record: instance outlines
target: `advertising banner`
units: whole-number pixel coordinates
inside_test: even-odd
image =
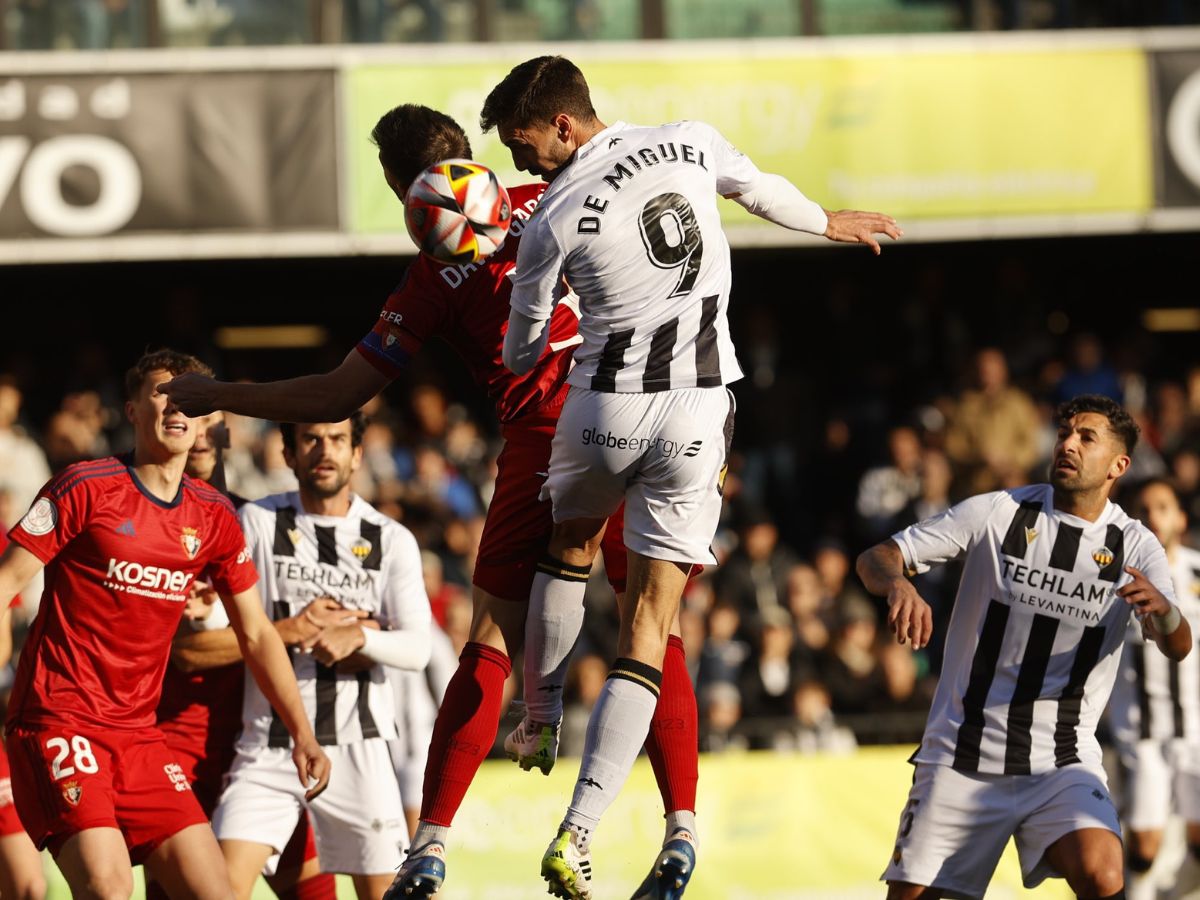
[[[122,72],[0,75],[0,241],[45,238],[101,238],[136,234],[337,230],[338,220],[334,72],[320,71]]]
[[[1157,203],[1161,208],[1200,207],[1200,49],[1155,52],[1152,56],[1156,117],[1154,132],[1155,150],[1158,162]]]
[[[975,50],[940,49],[927,43],[920,51],[761,53],[752,55],[716,52],[606,59],[600,50],[581,60],[601,120],[653,124],[689,118],[710,122],[764,170],[782,174],[827,208],[879,209],[905,220],[1147,212],[1152,200],[1149,106],[1144,52],[1136,47],[1054,47],[1020,50],[991,45]],[[447,112],[467,130],[477,159],[497,169],[506,184],[529,179],[516,171],[495,134],[481,135],[477,122],[484,98],[518,58],[501,62],[367,63],[346,72],[352,228],[365,232],[402,229],[401,210],[387,191],[367,137],[378,116],[398,103],[415,101]],[[728,224],[755,221],[733,203],[722,205]]]
[[[687,889],[687,900],[833,900],[837,898],[879,898],[886,892],[878,879],[889,859],[911,781],[910,747],[866,748],[846,756],[740,753],[701,756],[697,817],[700,851],[696,872]],[[563,758],[547,778],[523,772],[507,761],[485,761],[455,820],[447,849],[447,879],[439,900],[521,900],[546,895],[538,865],[569,802],[579,760]],[[647,872],[663,839],[663,810],[649,762],[642,758],[602,823],[592,844],[594,900],[628,900]],[[1022,888],[1015,850],[1011,841],[987,892],[988,900],[1024,897],[1067,898],[1073,896],[1062,879],[1050,879],[1032,892]],[[69,896],[59,878],[53,879],[50,900]],[[349,878],[339,878],[339,897],[354,897]],[[255,900],[274,896],[260,880]]]

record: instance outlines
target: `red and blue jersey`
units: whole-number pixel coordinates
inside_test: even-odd
[[[6,726],[69,722],[125,730],[152,727],[171,644],[193,581],[203,573],[223,597],[249,590],[258,578],[233,507],[227,497],[207,484],[185,475],[174,499],[166,503],[145,489],[126,460],[112,457],[70,466],[48,483],[9,537],[46,564],[44,594],[20,658]]]
[[[536,366],[523,376],[507,370],[502,361],[503,342],[509,317],[510,277],[515,265],[521,235],[545,188],[545,184],[530,184],[508,190],[513,209],[513,224],[501,248],[483,261],[466,265],[446,265],[422,253],[409,267],[402,282],[389,297],[374,328],[358,343],[358,351],[387,378],[396,379],[411,358],[431,337],[440,336],[461,356],[472,376],[494,402],[499,420],[507,424],[531,412],[555,408],[564,401],[573,348],[579,344],[577,312],[568,304],[559,303],[551,319],[547,346]]]

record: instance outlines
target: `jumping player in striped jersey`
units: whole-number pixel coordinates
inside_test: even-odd
[[[920,649],[933,631],[930,609],[905,576],[954,559],[964,559],[962,579],[950,621],[943,668],[922,742],[912,759],[916,772],[885,878],[891,898],[983,896],[1008,838],[1015,837],[1025,886],[1032,888],[1048,877],[1064,877],[1079,898],[1124,897],[1119,823],[1108,790],[1095,729],[1113,686],[1131,614],[1168,659],[1183,660],[1192,648],[1191,630],[1176,604],[1167,557],[1153,534],[1108,499],[1128,465],[1139,431],[1127,412],[1109,398],[1085,395],[1059,406],[1050,483],[975,496],[878,544],[858,557],[858,573],[869,590],[888,598],[888,620],[899,641]]]
[[[741,377],[727,323],[731,276],[729,247],[720,223],[718,195],[727,196],[758,216],[792,229],[880,249],[874,234],[901,235],[890,216],[848,211],[829,213],[782,177],[763,173],[710,126],[696,121],[647,128],[598,120],[583,74],[568,59],[546,56],[520,63],[488,96],[480,117],[485,131],[496,127],[517,168],[550,182],[518,252],[503,361],[516,373],[527,371],[545,351],[566,282],[579,298],[581,344],[569,380],[572,387],[557,426],[546,487],[555,522],[547,564],[535,578],[526,631],[525,695],[529,713],[515,735],[535,738],[555,724],[536,717],[537,699],[547,680],[555,681],[563,654],[562,624],[581,603],[585,584],[578,576],[591,566],[609,519],[624,501],[630,592],[623,605],[617,659],[590,719],[581,772],[569,810],[541,865],[552,892],[568,898],[590,897],[589,840],[628,776],[656,709],[669,633],[692,564],[716,564],[710,548],[722,505],[722,479],[733,426],[733,398],[725,386]],[[681,822],[639,896],[677,896],[679,876],[671,869],[694,854],[695,829]]]
[[[328,791],[308,806],[322,870],[352,875],[359,898],[378,900],[392,881],[408,833],[387,742],[396,737],[394,697],[384,665],[418,671],[429,662],[431,613],[424,587],[419,551],[412,533],[350,492],[350,479],[361,463],[365,417],[357,411],[350,419],[335,423],[282,424],[285,460],[296,475],[300,490],[247,504],[240,510],[247,546],[260,571],[268,611],[273,619],[290,619],[321,598],[332,599],[347,612],[343,621],[290,648],[304,706],[319,741],[340,773]],[[227,784],[212,818],[238,897],[247,898],[269,857],[283,850],[305,810],[305,800],[285,776],[290,739],[265,695],[247,682],[243,707],[243,727]]]
[[[549,345],[529,371],[517,376],[503,365],[502,354],[515,262],[524,230],[544,189],[539,183],[509,187],[515,221],[502,247],[487,259],[469,266],[445,265],[423,254],[412,262],[368,333],[334,371],[263,384],[228,383],[188,374],[162,386],[183,408],[198,415],[216,409],[283,421],[339,419],[372,398],[400,374],[424,344],[438,337],[448,342],[495,405],[504,444],[472,579],[474,612],[469,639],[438,712],[426,766],[418,830],[394,886],[398,897],[428,897],[442,886],[445,876],[445,841],[474,776],[495,741],[511,659],[524,643],[526,610],[536,569],[544,563],[552,526],[550,503],[539,498],[556,424],[568,392],[567,377],[578,341],[576,313],[564,302],[552,316]],[[668,834],[681,824],[693,829],[698,768],[697,706],[679,634],[670,636],[662,666],[662,691],[645,744],[663,800]],[[461,126],[445,115],[423,106],[401,105],[382,116],[373,130],[385,181],[402,202],[408,186],[425,167],[444,158],[471,158],[471,146]],[[567,655],[583,623],[582,602],[563,610],[557,660],[541,673],[548,687],[562,684]],[[615,593],[624,592],[626,559],[616,518],[604,541],[605,570]],[[550,772],[557,744],[557,730],[546,726],[535,735],[532,751],[517,754],[522,765]],[[537,707],[547,722],[561,717],[561,690],[554,690]],[[675,869],[668,876],[672,891],[679,893],[692,871]],[[648,882],[637,896],[654,897],[657,886]]]
[[[1181,662],[1167,659],[1146,641],[1140,627],[1130,623],[1110,706],[1110,723],[1125,774],[1124,809],[1128,894],[1131,900],[1150,900],[1157,896],[1156,873],[1151,872],[1162,843],[1164,829],[1173,810],[1185,820],[1191,860],[1177,875],[1194,877],[1200,857],[1200,653],[1194,653]],[[1139,518],[1165,547],[1177,602],[1194,635],[1200,634],[1200,553],[1182,544],[1188,521],[1175,487],[1168,480],[1155,478],[1138,485],[1134,504]]]
[[[309,726],[286,651],[263,611],[256,571],[231,503],[219,491],[183,473],[197,425],[155,387],[176,373],[209,370],[193,357],[166,350],[145,354],[126,375],[126,414],[134,429],[134,453],[70,466],[48,483],[10,535],[12,542],[0,560],[0,607],[5,615],[13,595],[45,565],[45,591],[20,659],[6,724],[17,810],[36,846],[49,848],[76,896],[128,896],[133,888],[131,865],[144,863],[169,895],[226,900],[233,893],[222,853],[182,769],[155,726],[155,711],[171,644],[193,581],[204,573],[222,597],[250,670],[295,738],[288,777],[299,792],[316,797],[329,781],[329,761]]]

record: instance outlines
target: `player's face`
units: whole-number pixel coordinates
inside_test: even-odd
[[[560,115],[553,122],[542,125],[531,125],[524,128],[517,128],[501,125],[498,130],[500,140],[510,151],[515,167],[520,171],[525,171],[548,182],[552,181],[571,158],[576,148],[573,122],[568,116]]]
[[[1167,485],[1157,483],[1146,486],[1140,494],[1141,514],[1140,518],[1164,546],[1170,546],[1177,542],[1186,529],[1186,515],[1180,506],[1175,494]]]
[[[285,450],[285,459],[293,470],[302,488],[319,497],[332,497],[347,487],[351,476],[360,466],[363,448],[352,446],[352,429],[350,420],[344,422],[312,424],[300,423],[296,425],[296,448],[294,454]]]
[[[1121,441],[1113,432],[1106,416],[1091,411],[1078,414],[1060,426],[1052,458],[1051,481],[1056,488],[1074,493],[1098,489],[1107,482],[1114,482],[1128,467],[1130,460]]]
[[[220,434],[225,428],[224,412],[218,411],[195,419],[196,435],[195,442],[188,454],[186,473],[205,482],[210,480],[215,469],[220,449],[223,443],[220,439]]]
[[[172,380],[172,374],[164,370],[157,370],[148,372],[136,397],[126,403],[126,413],[135,430],[135,441],[139,451],[148,452],[153,456],[174,456],[188,453],[197,438],[197,420],[187,417],[173,404],[168,395],[157,392],[156,385]]]

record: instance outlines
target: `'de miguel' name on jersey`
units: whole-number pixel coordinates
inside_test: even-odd
[[[45,564],[45,592],[20,659],[7,725],[52,721],[89,724],[124,730],[152,727],[170,647],[192,584],[201,573],[223,597],[241,593],[256,584],[257,575],[231,502],[209,484],[184,476],[175,499],[165,503],[144,488],[126,459],[114,457],[70,466],[44,487],[34,503],[9,536]]]

